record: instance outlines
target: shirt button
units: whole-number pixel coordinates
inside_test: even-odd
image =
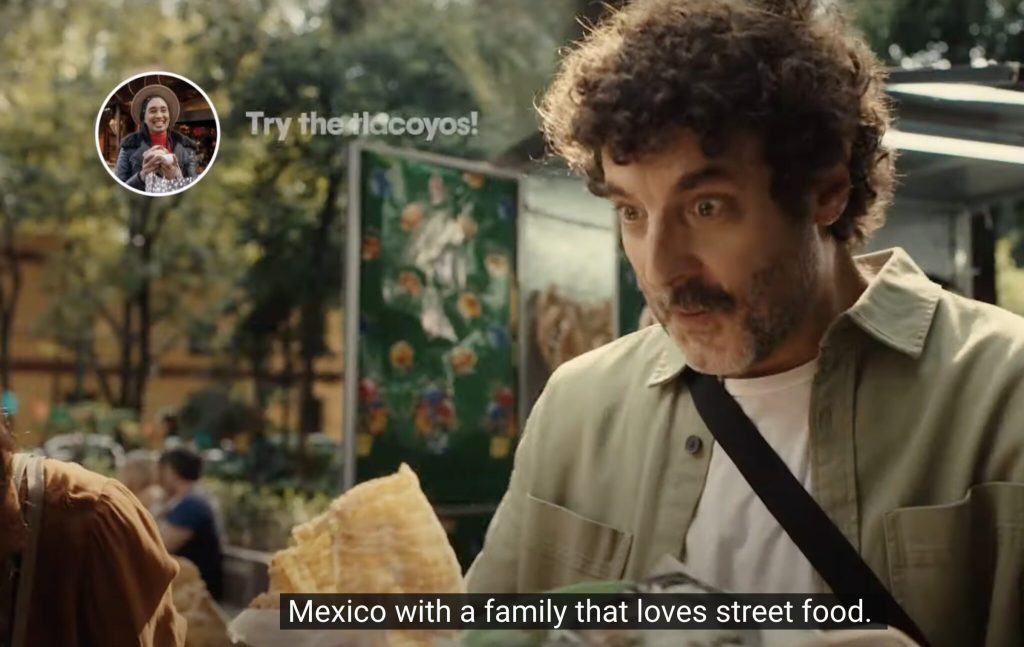
[[[694,455],[698,454],[702,447],[703,443],[700,437],[696,435],[690,435],[685,442],[685,449],[689,454]]]

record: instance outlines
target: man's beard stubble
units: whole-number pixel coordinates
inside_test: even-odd
[[[749,288],[743,298],[738,298],[719,286],[694,278],[671,290],[665,290],[655,294],[644,293],[652,312],[665,331],[671,335],[671,331],[667,325],[671,307],[720,313],[729,316],[739,311],[741,315],[741,336],[737,353],[722,353],[711,361],[702,361],[688,352],[687,361],[694,369],[707,374],[726,375],[741,373],[770,356],[778,347],[790,337],[807,315],[818,286],[817,272],[818,258],[817,250],[812,241],[807,240],[797,247],[797,257],[789,262],[772,262],[752,274]],[[676,339],[686,352],[687,345]]]

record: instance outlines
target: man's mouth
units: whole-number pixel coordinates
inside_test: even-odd
[[[672,306],[671,312],[678,315],[689,318],[694,318],[711,314],[713,311],[709,309],[700,307],[696,307]]]

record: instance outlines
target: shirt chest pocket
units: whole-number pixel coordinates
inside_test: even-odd
[[[520,563],[520,581],[527,591],[542,591],[584,581],[620,579],[624,574],[633,538],[629,533],[585,517],[558,505],[530,496],[525,505],[523,536],[529,544],[522,553],[526,556]]]
[[[1021,614],[1024,610],[1022,579],[1024,575],[1024,484],[990,483],[973,487],[964,499],[950,504],[896,509],[885,516],[885,534],[891,589],[894,596],[938,647],[945,645],[991,645],[1010,644],[1019,639]],[[1006,643],[1000,636],[1012,639]]]

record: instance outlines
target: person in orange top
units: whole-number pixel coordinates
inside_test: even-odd
[[[123,484],[86,470],[79,465],[14,453],[13,441],[5,425],[0,425],[0,634],[0,645],[15,647],[184,647],[187,622],[174,608],[170,584],[178,572],[178,564],[167,553],[154,520]]]

